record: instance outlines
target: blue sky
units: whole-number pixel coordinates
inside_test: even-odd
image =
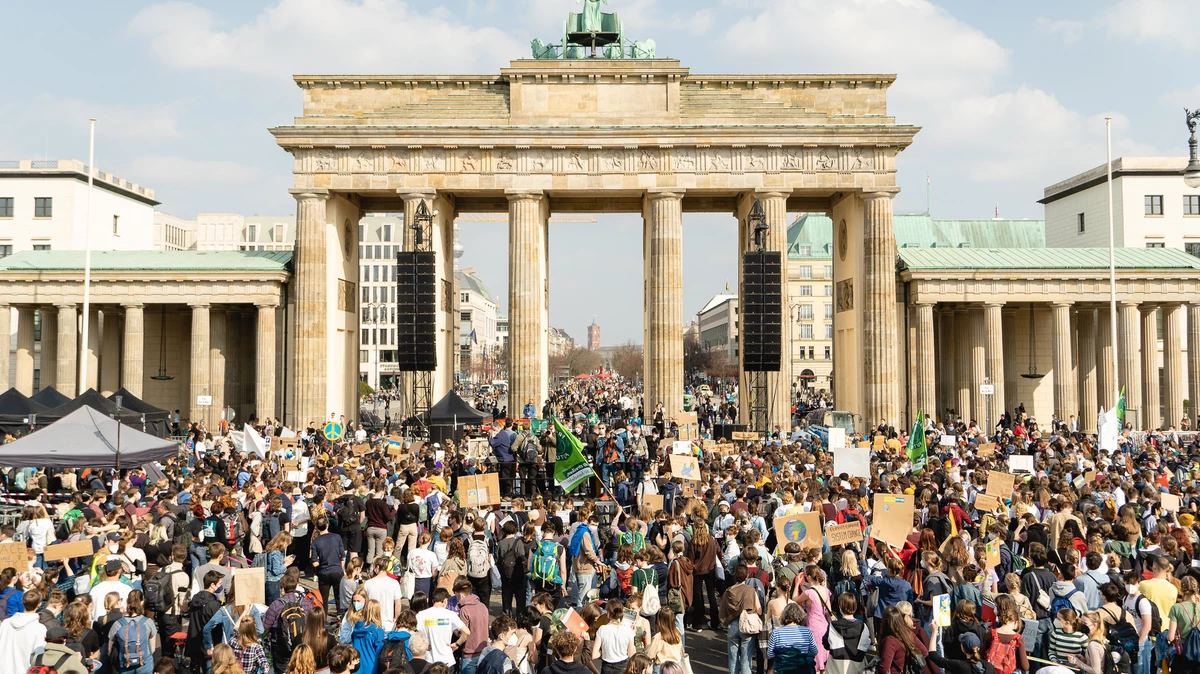
[[[929,174],[935,218],[987,218],[997,205],[1003,217],[1041,218],[1041,188],[1104,161],[1104,116],[1114,116],[1114,154],[1183,155],[1187,146],[1182,107],[1200,107],[1200,85],[1191,64],[1200,50],[1200,15],[1194,0],[1009,0],[1005,2],[903,0],[610,0],[606,11],[618,11],[633,38],[654,37],[660,55],[678,58],[695,73],[750,72],[895,72],[899,78],[889,93],[890,111],[899,121],[924,127],[912,147],[900,155],[898,212],[924,211]],[[575,4],[569,0],[453,0],[439,3],[392,0],[221,0],[189,2],[59,2],[5,3],[6,42],[8,95],[0,103],[0,158],[87,158],[87,117],[98,117],[97,166],[156,189],[164,211],[188,218],[198,212],[291,213],[289,156],[276,147],[266,128],[287,122],[300,110],[300,92],[289,79],[292,73],[490,73],[527,53],[530,38],[552,39]],[[551,227],[551,321],[581,341],[594,313],[606,344],[641,340],[642,275],[640,217],[604,216],[597,225],[563,223]],[[685,311],[690,315],[737,277],[733,219],[712,214],[685,218]],[[463,224],[464,265],[475,269],[506,305],[506,232],[501,224]]]

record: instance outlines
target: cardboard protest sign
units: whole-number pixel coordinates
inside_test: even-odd
[[[882,435],[875,435],[872,440],[872,449],[876,451],[880,451],[884,449],[885,445],[886,438]]]
[[[829,524],[826,529],[829,545],[832,546],[852,544],[861,542],[863,538],[863,531],[861,525],[857,522],[853,521],[842,524]]]
[[[777,546],[781,548],[792,541],[800,544],[802,548],[820,548],[824,545],[820,525],[820,517],[818,513],[802,513],[783,517],[778,517],[773,520],[777,538]]]
[[[682,427],[683,426],[690,425],[694,426],[697,425],[697,413],[693,411],[694,412],[681,412],[675,415],[674,418],[678,426]]]
[[[755,441],[759,439],[759,435],[757,432],[733,431],[731,434],[731,439],[735,441]]]
[[[1034,473],[1034,457],[1031,455],[1014,455],[1009,457],[1009,466],[1011,471],[1015,473],[1019,472]]]
[[[1177,514],[1182,503],[1180,497],[1169,493],[1163,493],[1161,496],[1161,504],[1163,509]]]
[[[711,439],[702,439],[701,445],[704,449],[709,450],[715,448],[717,444],[715,440]]]
[[[977,446],[977,456],[985,458],[994,455],[996,450],[996,443],[984,443]]]
[[[459,478],[458,485],[461,500],[461,504],[465,507],[478,507],[482,506],[500,504],[502,499],[500,488],[498,473],[485,473],[471,476],[464,476]]]
[[[986,551],[985,566],[987,568],[994,568],[1000,565],[1000,542],[998,539],[987,542],[985,547]]]
[[[667,436],[659,440],[658,447],[659,450],[671,448],[676,439],[672,436]]]
[[[251,604],[260,604],[265,603],[265,568],[261,567],[237,568],[233,573],[233,588],[235,597],[239,603],[245,601],[247,606]]]
[[[23,542],[7,542],[5,543],[0,543],[0,569],[6,568],[10,567],[16,569],[18,573],[26,571],[29,567],[30,551]]]
[[[679,477],[685,480],[699,481],[701,478],[701,474],[698,462],[695,456],[674,455],[674,454],[670,456],[671,473],[675,477]]]
[[[861,441],[857,443],[856,442],[856,447],[862,449],[870,449],[870,443],[865,441]]]
[[[640,498],[640,503],[644,508],[648,508],[655,512],[663,509],[664,505],[664,497],[660,494],[642,494]]]
[[[913,530],[914,496],[898,494],[877,493],[874,497],[873,504],[873,522],[871,528],[871,537],[880,540],[895,548],[903,548],[905,542]]]
[[[487,438],[469,438],[467,442],[467,454],[469,458],[476,459],[485,459],[491,455],[491,449]]]
[[[682,440],[680,441],[676,441],[672,443],[672,455],[692,455],[691,442],[687,440]]]
[[[980,493],[976,495],[974,506],[980,513],[987,512],[989,513],[994,512],[1001,502],[996,496],[984,493]]]
[[[299,459],[286,459],[280,462],[280,470],[283,472],[299,471],[301,463]]]
[[[89,556],[93,554],[93,541],[89,538],[84,540],[68,543],[63,543],[46,546],[43,555],[46,562]]]
[[[361,456],[367,454],[370,450],[369,444],[364,442],[365,443],[357,443],[353,444],[351,448],[353,455],[357,456]]]
[[[1014,492],[1015,476],[1010,473],[1006,473],[996,470],[991,470],[988,474],[987,486],[984,493],[1001,499],[1011,499]]]
[[[285,453],[290,449],[297,453],[300,451],[301,445],[300,439],[294,435],[289,437],[282,435],[272,440],[272,445],[277,451]]]
[[[861,477],[870,478],[870,463],[871,449],[857,447],[851,448],[843,447],[834,450],[833,474],[838,476],[846,474],[852,477]]]

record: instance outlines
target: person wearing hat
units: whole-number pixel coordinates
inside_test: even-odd
[[[104,580],[96,584],[89,593],[92,599],[92,620],[98,620],[105,615],[105,597],[112,592],[116,592],[120,598],[120,608],[124,611],[126,599],[132,588],[128,585],[119,581],[122,569],[122,563],[120,559],[114,557],[105,562],[103,569],[104,575]]]
[[[84,664],[81,656],[73,649],[66,646],[66,642],[69,636],[67,630],[56,622],[48,626],[45,637],[45,647],[43,652],[32,659],[31,666],[48,666],[60,674],[89,674],[89,670]]]

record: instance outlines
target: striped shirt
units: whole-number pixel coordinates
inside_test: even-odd
[[[1067,655],[1079,655],[1085,647],[1088,640],[1088,634],[1081,632],[1074,632],[1068,633],[1056,627],[1051,631],[1050,640],[1049,659],[1054,662],[1063,663],[1067,662]]]
[[[814,661],[817,650],[813,635],[809,628],[797,625],[785,625],[774,629],[771,634],[767,649],[767,656],[769,660],[774,660],[775,671],[780,674],[799,670],[802,664],[811,665]]]

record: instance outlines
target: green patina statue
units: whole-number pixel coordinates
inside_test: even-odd
[[[607,4],[608,0],[584,0],[584,10],[582,14],[582,22],[580,27],[583,32],[601,32],[602,28],[602,19],[601,4]]]
[[[608,0],[576,0],[583,3],[583,12],[569,14],[564,26],[562,45],[549,44],[539,39],[531,40],[531,50],[533,59],[573,59],[592,58],[621,59],[625,58],[646,59],[656,58],[655,40],[632,41],[625,38],[620,20],[616,13],[605,13],[601,11],[602,5],[608,4]]]

